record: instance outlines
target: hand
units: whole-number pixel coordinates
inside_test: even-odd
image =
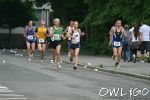
[[[112,42],[109,42],[109,46],[113,45],[112,44]]]

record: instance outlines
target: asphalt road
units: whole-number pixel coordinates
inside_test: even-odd
[[[77,72],[72,69],[73,65],[69,64],[62,63],[62,65],[63,69],[59,70],[53,70],[51,65],[49,59],[46,59],[42,64],[40,61],[38,57],[36,57],[30,62],[27,61],[27,57],[26,56],[20,57],[22,56],[16,56],[13,54],[6,53],[4,54],[0,54],[0,100],[150,100],[150,82],[145,80],[128,77],[120,75],[110,74],[112,73],[98,72],[93,70],[82,68],[78,68]],[[111,96],[109,91],[107,91],[108,89],[112,90],[113,89],[119,90],[118,94],[115,96],[113,95]],[[143,95],[138,95],[136,96],[140,91],[143,92]],[[121,89],[123,90],[123,94],[127,93],[124,97],[121,93]],[[132,89],[136,91],[129,92],[130,88],[134,88]],[[99,95],[103,95],[106,94],[106,96],[104,97]],[[3,61],[4,60],[7,62],[3,63]],[[107,94],[105,93],[108,92]]]

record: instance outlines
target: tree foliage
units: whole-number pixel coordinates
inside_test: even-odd
[[[122,20],[123,24],[127,24],[131,25],[132,22],[140,23],[139,22],[144,19],[147,23],[148,25],[150,22],[150,0],[84,0],[84,4],[85,2],[88,6],[88,13],[82,24],[82,25],[87,27],[88,24],[90,31],[90,37],[88,37],[87,44],[87,48],[92,49],[91,51],[96,54],[110,54],[111,49],[112,48],[108,47],[108,40],[109,42],[108,34],[110,27],[114,25],[115,21],[119,19]],[[99,44],[97,46],[93,45],[95,44]]]
[[[4,25],[12,29],[13,28],[20,26],[25,26],[28,21],[37,18],[34,15],[34,9],[32,7],[32,3],[30,1],[22,2],[20,1],[22,0],[0,0],[0,15],[1,13],[0,20],[0,25],[2,26]]]

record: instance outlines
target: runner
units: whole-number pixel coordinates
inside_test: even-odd
[[[67,36],[70,35],[71,31],[72,32],[74,28],[74,21],[70,21],[70,26],[67,27],[65,31],[67,34]],[[68,40],[68,56],[70,59],[70,63],[71,62],[73,61],[74,60],[69,57],[71,56],[70,52],[71,42],[71,38],[66,39]]]
[[[132,57],[134,63],[136,63],[137,54],[137,50],[138,50],[140,46],[139,35],[139,29],[136,24],[134,24],[134,28],[132,32],[131,31],[130,40],[130,46],[133,56],[132,55],[133,59]]]
[[[48,35],[48,30],[45,26],[45,22],[42,20],[41,19],[40,25],[41,26],[37,27],[35,32],[36,32],[37,41],[38,45],[38,49],[41,53],[41,62],[43,62],[44,54],[45,56],[46,42],[46,38]]]
[[[33,56],[33,54],[35,50],[35,44],[36,40],[35,31],[35,27],[33,25],[33,21],[29,21],[28,26],[27,25],[24,32],[24,36],[26,39],[26,43],[28,54],[28,61],[31,61],[31,59]]]
[[[71,38],[71,58],[72,60],[74,56],[75,57],[75,61],[74,70],[78,69],[77,68],[78,60],[78,58],[80,47],[80,37],[84,35],[83,31],[82,33],[81,31],[78,27],[79,25],[78,21],[74,21],[74,28],[70,34],[69,36],[68,34],[68,38]]]
[[[65,39],[64,35],[62,33],[63,29],[62,31],[62,27],[60,27],[60,20],[57,18],[55,18],[53,22],[54,22],[54,26],[52,27],[50,27],[50,34],[49,34],[51,38],[51,42],[50,45],[52,48],[52,53],[53,65],[53,69],[62,68],[62,66],[60,64],[60,57],[61,43],[62,39]]]
[[[119,65],[121,57],[122,49],[122,48],[123,34],[127,39],[127,35],[124,30],[124,29],[121,25],[121,20],[117,20],[115,26],[116,27],[112,27],[110,33],[110,37],[112,37],[112,41],[110,38],[110,43],[108,44],[112,44],[113,48],[113,55],[115,56],[116,64],[115,63],[116,67],[121,67]]]
[[[146,50],[147,54],[148,63],[150,63],[150,26],[146,25],[144,21],[141,21],[141,25],[142,25],[139,30],[140,34],[139,38],[140,36],[140,41],[142,41],[141,44],[141,52],[142,58],[141,62],[144,62],[144,55]]]

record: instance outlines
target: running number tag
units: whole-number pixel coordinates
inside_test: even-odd
[[[54,40],[61,40],[60,34],[54,34]]]
[[[43,39],[39,39],[39,43],[44,43],[46,41]]]
[[[33,36],[32,35],[28,35],[30,36],[27,36],[28,40],[33,40]]]
[[[114,41],[114,46],[121,46],[121,43],[119,42]]]

